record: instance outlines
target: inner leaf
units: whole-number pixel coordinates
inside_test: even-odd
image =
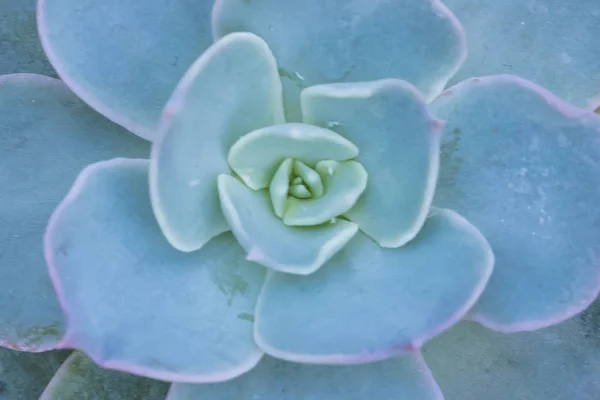
[[[283,221],[286,225],[295,226],[310,226],[324,223],[346,212],[351,209],[365,189],[367,182],[367,173],[360,163],[353,161],[338,162],[330,160],[325,160],[317,162],[313,171],[319,176],[323,186],[323,192],[321,196],[313,196],[309,198],[301,198],[291,195],[287,200],[283,217]]]
[[[248,187],[254,190],[259,190],[268,187],[277,169],[285,158],[300,160],[307,166],[314,166],[318,161],[325,160],[345,161],[354,158],[358,155],[358,148],[344,137],[330,130],[311,125],[296,123],[291,123],[271,126],[253,131],[241,137],[231,148],[228,155],[228,161],[230,166]],[[316,177],[301,166],[295,166],[297,176],[302,178],[310,191],[320,191],[313,181]]]
[[[255,190],[267,188],[272,205],[273,213],[288,226],[315,226],[330,222],[351,209],[366,188],[367,174],[361,164],[347,159],[358,155],[358,149],[351,143],[336,133],[316,126],[301,124],[284,124],[260,129],[245,135],[234,144],[229,153],[229,163],[232,168],[249,188]]]

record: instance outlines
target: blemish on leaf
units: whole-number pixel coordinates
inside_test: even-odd
[[[65,256],[65,257],[68,256],[68,248],[66,244],[62,244],[57,247],[57,254],[59,254]]]
[[[441,147],[440,162],[445,167],[440,169],[440,175],[439,180],[447,186],[454,187],[458,173],[462,165],[463,161],[462,157],[456,155],[460,147],[461,137],[462,132],[460,128],[456,127],[450,133],[444,141]]]
[[[25,137],[21,137],[19,138],[15,138],[14,143],[13,145],[15,149],[19,150],[25,148],[28,141],[29,140]]]
[[[347,133],[344,126],[342,122],[338,121],[327,121],[324,125],[323,127],[330,130],[343,136]]]
[[[80,376],[85,376],[86,368],[88,363],[86,361],[82,355],[78,355],[74,357],[73,357],[67,365],[67,369],[69,373],[70,374]]]
[[[596,347],[600,347],[600,338],[597,333],[600,332],[600,302],[596,301],[578,317],[581,331],[584,333],[584,337],[589,340],[590,344]]]
[[[241,319],[251,322],[254,322],[255,320],[255,318],[253,314],[245,313],[240,313],[239,315],[238,313],[238,318]]]
[[[213,279],[219,290],[227,296],[227,301],[228,305],[231,305],[236,295],[244,295],[248,290],[249,284],[237,270],[229,268],[216,268],[213,272]]]
[[[409,343],[402,346],[402,350],[406,352],[413,352],[418,350],[418,347],[411,343]]]
[[[38,347],[44,343],[48,338],[54,339],[58,339],[61,335],[61,330],[58,321],[51,324],[44,326],[34,326],[27,328],[22,327],[22,326],[17,329],[18,336],[23,338],[25,343],[27,347]]]
[[[299,88],[304,88],[305,86],[304,81],[304,77],[297,72],[292,73],[282,67],[280,67],[279,69],[278,67],[278,72],[281,78],[285,78],[290,80],[294,82]]]
[[[22,348],[19,344],[13,341],[9,340],[0,340],[0,346],[3,347],[14,350],[19,351],[24,351],[27,349]]]

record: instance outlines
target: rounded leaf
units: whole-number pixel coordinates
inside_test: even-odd
[[[269,186],[270,181],[277,169],[285,158],[294,158],[311,165],[322,160],[329,160],[342,161],[356,157],[359,152],[355,145],[343,137],[332,131],[311,125],[293,123],[281,125],[271,126],[251,132],[244,136],[233,145],[228,156],[229,165],[251,189],[256,190],[263,189]]]
[[[339,220],[316,226],[302,227],[294,227],[285,225],[275,214],[267,191],[253,191],[235,178],[228,175],[220,175],[218,180],[219,184],[219,193],[223,212],[235,237],[247,253],[247,259],[275,270],[293,274],[307,275],[314,272],[330,259],[337,252],[359,231],[357,225],[351,222]]]
[[[286,225],[295,226],[309,226],[322,224],[345,213],[353,207],[367,186],[367,173],[360,163],[353,161],[338,162],[327,160],[316,163],[315,168],[323,178],[324,184],[324,194],[318,198],[308,199],[288,198],[287,208],[283,215],[283,221]]]
[[[106,117],[148,140],[154,140],[161,111],[181,77],[193,62],[212,42],[210,27],[210,14],[213,1],[163,0],[132,1],[110,0],[38,0],[37,18],[41,41],[47,56],[60,76],[78,96]]]
[[[314,274],[304,277],[270,271],[260,296],[256,311],[255,338],[261,349],[272,356],[298,362],[333,364],[362,363],[384,359],[413,350],[461,319],[479,297],[492,271],[493,255],[488,244],[478,231],[463,218],[448,210],[435,210],[415,240],[400,248],[390,249],[382,248],[363,234],[359,234],[321,269]]]
[[[270,400],[306,400],[310,399],[335,400],[369,400],[373,399],[442,400],[443,397],[428,367],[419,353],[412,353],[408,355],[381,362],[355,366],[326,366],[291,363],[267,357],[254,369],[241,377],[225,383],[197,385],[185,384],[173,384],[166,400],[219,400],[228,399],[249,400],[253,399]]]
[[[600,71],[598,67],[600,56],[600,3],[596,0],[579,0],[575,1],[555,0],[532,1],[514,0],[444,0],[448,7],[455,12],[465,29],[468,39],[468,56],[452,81],[453,85],[469,78],[497,74],[513,74],[532,81],[550,90],[565,100],[581,107],[596,107],[600,105]]]
[[[594,400],[600,392],[600,359],[596,350],[600,334],[598,314],[600,302],[588,313],[555,326],[533,332],[524,332],[507,334],[490,330],[474,322],[462,322],[431,341],[424,347],[424,355],[447,399],[474,400],[503,400],[508,398],[523,400]]]
[[[308,0],[289,2],[278,0],[217,0],[213,10],[213,30],[216,38],[238,31],[247,31],[257,34],[267,42],[279,63],[279,71],[284,87],[287,122],[301,121],[299,94],[302,89],[317,84],[340,82],[358,82],[389,78],[399,78],[410,82],[421,90],[429,100],[437,95],[460,66],[466,54],[465,38],[459,22],[439,0],[385,1],[361,0]]]
[[[51,274],[68,321],[67,332],[60,347],[81,349],[103,367],[121,370],[161,380],[192,382],[212,382],[230,379],[252,368],[262,356],[252,338],[252,316],[258,294],[264,279],[264,269],[244,260],[242,250],[229,233],[212,239],[202,250],[190,253],[179,252],[167,243],[155,221],[148,197],[148,160],[117,159],[91,165],[84,170],[65,199],[52,216],[45,237],[45,251]]]
[[[199,249],[213,237],[228,230],[227,224],[220,210],[217,188],[217,175],[230,172],[227,162],[227,155],[231,146],[242,136],[259,128],[283,122],[281,84],[278,78],[276,63],[267,45],[257,36],[246,33],[237,33],[222,39],[209,48],[192,66],[183,78],[164,111],[159,138],[153,147],[150,180],[152,202],[156,217],[168,241],[176,248],[182,251],[193,251]]]
[[[330,128],[355,143],[361,152],[357,159],[365,168],[369,175],[366,189],[355,205],[346,215],[349,219],[358,224],[361,230],[384,247],[399,247],[413,239],[423,225],[433,198],[438,171],[441,123],[432,117],[419,93],[404,81],[389,79],[365,83],[321,85],[309,88],[302,92],[302,107],[304,115],[304,122]]]
[[[438,114],[447,120],[436,204],[457,210],[477,226],[489,241],[496,255],[496,268],[488,286],[473,311],[473,318],[493,329],[504,331],[534,330],[560,322],[586,308],[596,297],[600,288],[600,233],[597,222],[600,218],[600,117],[589,111],[573,108],[534,84],[512,76],[495,76],[467,81],[445,92],[435,104]]]
[[[120,155],[140,157],[148,154],[148,143],[129,134],[125,130],[103,118],[85,105],[60,80],[32,74],[17,74],[0,76],[0,189],[0,327],[0,346],[26,351],[43,351],[53,348],[64,333],[64,319],[48,274],[41,244],[47,221],[81,169],[90,163]]]

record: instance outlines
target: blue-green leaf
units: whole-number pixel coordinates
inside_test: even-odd
[[[600,53],[600,2],[593,0],[566,1],[562,0],[476,0],[445,0],[446,4],[457,16],[463,25],[468,39],[468,57],[451,82],[458,83],[469,78],[497,74],[513,74],[530,80],[552,91],[566,101],[581,107],[600,107],[600,71],[599,67]]]
[[[142,2],[114,0],[39,0],[37,14],[39,30],[45,52],[59,75],[75,93],[100,113],[138,135],[150,140],[155,139],[161,110],[169,98],[177,83],[191,64],[212,42],[210,23],[211,0],[146,0]]]
[[[233,145],[228,155],[229,165],[249,187],[255,190],[263,189],[267,187],[276,170],[285,158],[293,158],[314,166],[316,162],[328,159],[338,161],[348,160],[357,156],[359,152],[355,145],[335,132],[311,125],[294,123],[267,127],[256,131],[251,132],[244,136]]]
[[[281,87],[274,58],[266,44],[257,36],[245,33],[231,35],[218,41],[197,60],[183,78],[164,111],[160,136],[153,148],[150,181],[152,201],[156,216],[164,234],[172,245],[181,251],[193,251],[200,248],[213,237],[228,230],[227,224],[220,210],[217,188],[217,174],[230,172],[226,157],[231,146],[242,136],[259,128],[283,122]]]
[[[427,340],[459,321],[476,301],[492,272],[493,256],[489,245],[477,230],[460,216],[448,210],[436,210],[415,239],[405,246],[393,249],[382,248],[366,236],[360,233],[322,268],[313,274],[303,277],[270,271],[258,302],[256,314],[255,338],[261,349],[272,356],[298,362],[338,364],[370,362],[395,356],[418,348]]]
[[[235,178],[228,175],[220,175],[219,180],[219,192],[223,211],[233,233],[240,244],[248,254],[247,259],[275,270],[293,274],[307,275],[314,272],[330,259],[337,252],[357,233],[358,229],[356,224],[342,220],[331,221],[321,225],[304,227],[286,226],[281,219],[276,216],[267,191],[253,191]]]
[[[425,221],[434,193],[439,164],[440,122],[433,119],[420,96],[412,86],[402,81],[392,79],[365,83],[320,85],[306,89],[302,94],[302,105],[305,122],[331,128],[356,144],[360,151],[357,159],[365,168],[369,176],[367,187],[355,206],[347,213],[348,218],[359,225],[360,229],[384,247],[399,247],[414,238]]]
[[[47,271],[42,245],[42,238],[48,219],[82,168],[90,163],[120,155],[138,157],[148,155],[148,144],[106,120],[86,106],[59,80],[29,73],[0,76],[0,310],[0,345],[24,351],[41,351],[53,348],[64,332],[64,319]]]
[[[436,204],[457,210],[482,231],[496,254],[496,268],[488,286],[474,310],[474,318],[490,328],[505,331],[534,330],[563,321],[584,309],[594,300],[600,289],[600,209],[597,202],[600,197],[600,117],[590,111],[573,108],[545,90],[527,81],[511,76],[495,76],[467,81],[447,91],[435,104],[438,114],[447,120]]]
[[[301,117],[299,94],[302,89],[316,84],[344,82],[358,82],[389,78],[399,78],[414,84],[429,100],[436,96],[459,67],[466,55],[465,37],[458,21],[442,3],[436,0],[386,1],[362,0],[305,0],[292,2],[277,0],[216,0],[213,12],[213,31],[217,38],[236,31],[247,31],[257,34],[265,40],[274,53],[279,65],[279,71],[284,87],[287,122],[300,121]]]
[[[228,232],[213,239],[199,251],[188,253],[180,252],[168,244],[155,221],[148,196],[148,160],[116,159],[91,165],[84,170],[65,199],[52,216],[45,239],[45,249],[51,273],[63,308],[68,316],[67,332],[59,346],[80,349],[102,366],[162,380],[192,382],[212,382],[230,379],[252,368],[262,356],[252,337],[253,323],[243,316],[253,313],[265,273],[264,269],[244,260],[244,254]]]

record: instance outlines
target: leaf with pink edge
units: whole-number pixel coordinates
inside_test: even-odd
[[[580,318],[575,318],[552,327],[535,331],[507,334],[490,330],[472,321],[464,321],[427,343],[422,352],[447,399],[474,400],[505,400],[509,399],[530,400],[595,400],[600,392],[600,358],[597,350],[600,337],[599,321],[600,301]]]
[[[445,130],[440,176],[435,203],[458,211],[478,227],[489,241],[496,255],[496,268],[488,286],[473,311],[473,318],[490,328],[506,332],[539,329],[562,321],[585,309],[596,297],[600,288],[600,207],[600,118],[591,111],[574,108],[532,83],[513,76],[494,76],[466,81],[444,93],[434,105],[439,116],[448,120]]]
[[[147,143],[129,134],[125,130],[103,118],[85,105],[60,80],[32,74],[13,74],[0,77],[0,199],[0,345],[22,351],[43,351],[53,348],[64,333],[64,318],[48,275],[41,244],[44,231],[49,217],[82,168],[90,163],[117,156],[145,156],[149,150]]]
[[[487,242],[476,229],[456,213],[446,210],[434,210],[418,236],[406,246],[392,249],[381,248],[366,236],[360,233],[322,268],[311,275],[302,277],[270,271],[260,296],[256,311],[255,338],[262,350],[273,356],[291,361],[330,364],[364,363],[389,358],[415,349],[462,318],[478,298],[491,274],[493,266],[493,255]]]
[[[60,346],[82,350],[103,367],[121,370],[157,379],[188,382],[212,382],[230,379],[252,368],[262,356],[252,337],[252,323],[247,316],[252,315],[265,273],[264,269],[245,260],[243,252],[229,233],[212,239],[202,250],[190,253],[179,252],[167,243],[155,221],[148,196],[148,160],[117,159],[91,165],[82,172],[67,196],[52,216],[45,238],[45,251],[50,270],[61,304],[67,315],[67,332]]]
[[[513,74],[530,80],[550,90],[565,100],[580,107],[600,107],[600,72],[598,61],[600,57],[600,2],[593,0],[566,1],[562,0],[476,0],[445,0],[446,4],[457,16],[463,25],[468,38],[468,57],[451,82],[458,83],[469,78],[497,74]]]
[[[160,0],[132,1],[110,0],[38,0],[37,17],[41,41],[47,56],[59,75],[75,93],[100,113],[145,139],[154,140],[161,111],[181,77],[192,63],[212,42],[210,27],[210,13],[213,0]]]

